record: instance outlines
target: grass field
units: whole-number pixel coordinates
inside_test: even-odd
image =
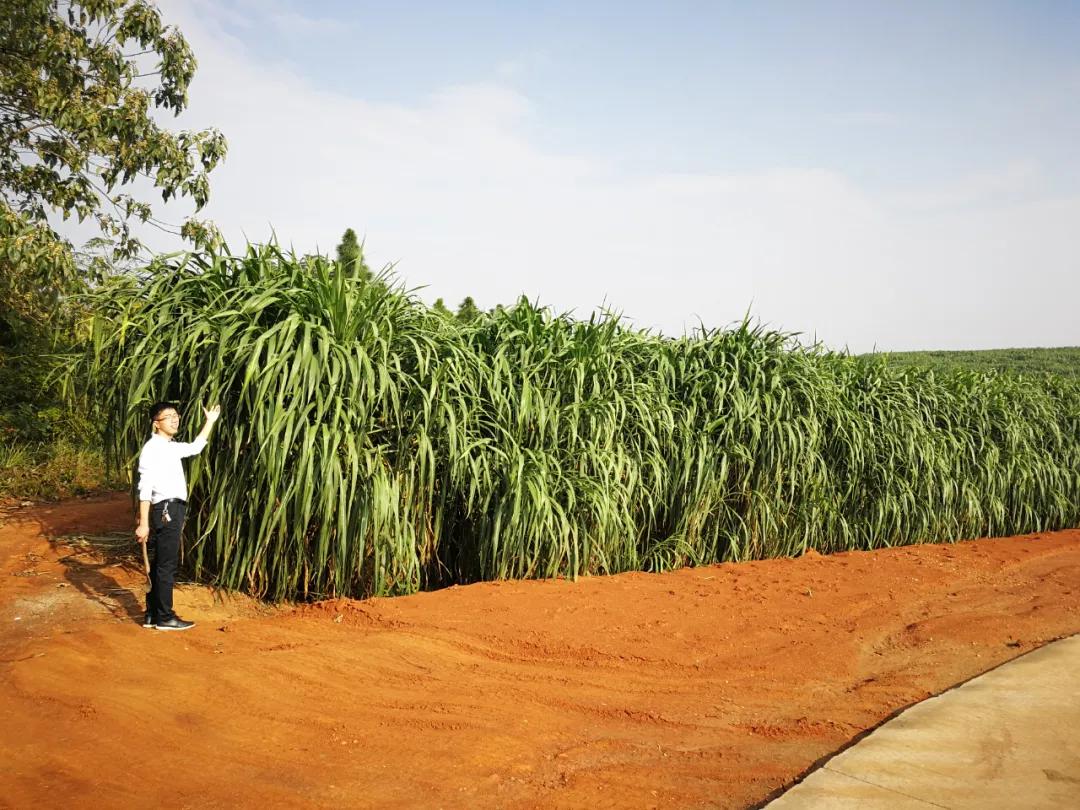
[[[935,351],[878,353],[869,356],[885,357],[889,362],[907,367],[921,367],[945,371],[962,369],[982,372],[995,370],[1027,374],[1051,373],[1074,378],[1080,378],[1080,347],[1063,347],[1059,348],[1017,348],[971,351]]]
[[[300,260],[271,246],[251,247],[245,255],[189,255],[144,280],[126,276],[100,288],[86,354],[72,366],[73,410],[99,413],[116,465],[128,469],[146,438],[146,406],[162,397],[183,403],[188,437],[199,429],[199,406],[219,401],[226,415],[207,451],[191,461],[191,483],[199,504],[189,512],[190,563],[200,579],[274,599],[393,595],[477,580],[567,577],[795,555],[1052,530],[1080,523],[1080,378],[967,372],[941,373],[796,346],[787,335],[748,324],[671,339],[628,328],[613,316],[577,321],[524,300],[463,325],[438,314],[411,295],[321,260]]]

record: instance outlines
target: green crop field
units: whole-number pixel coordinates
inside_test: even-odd
[[[882,353],[878,354],[892,364],[948,371],[957,370],[1012,372],[1022,374],[1034,374],[1051,373],[1074,378],[1080,378],[1080,347],[1065,347],[1061,348],[1022,348],[974,351],[933,351]]]
[[[464,323],[445,317],[411,295],[319,257],[301,261],[272,247],[253,247],[242,257],[193,254],[144,277],[118,277],[96,290],[88,352],[72,369],[84,407],[100,413],[116,463],[129,466],[148,432],[146,407],[157,398],[174,399],[192,416],[204,405],[220,401],[225,415],[210,447],[193,461],[188,562],[203,579],[276,599],[398,593],[481,579],[570,576],[790,555],[1055,529],[1080,524],[1080,381],[1053,375],[1035,379],[968,371],[937,372],[798,346],[788,335],[749,325],[673,339],[628,328],[614,316],[578,321],[524,301]]]

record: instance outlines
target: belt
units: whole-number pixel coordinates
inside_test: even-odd
[[[165,499],[154,503],[153,506],[157,507],[158,506],[170,505],[172,504],[187,505],[187,501],[182,499],[176,498],[169,499]]]

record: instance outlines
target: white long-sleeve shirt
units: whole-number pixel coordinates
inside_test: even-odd
[[[181,459],[200,453],[207,443],[206,439],[198,439],[188,443],[172,441],[159,434],[154,434],[145,444],[139,456],[139,500],[155,503],[168,499],[187,500],[187,486]]]

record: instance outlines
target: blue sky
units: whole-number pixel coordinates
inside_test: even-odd
[[[521,91],[536,106],[535,137],[551,148],[608,152],[633,165],[688,171],[762,168],[780,164],[824,166],[849,171],[872,183],[919,182],[1035,151],[1070,162],[1075,180],[1075,141],[1080,132],[1080,113],[1075,104],[1080,45],[1080,3],[984,2],[970,3],[806,3],[534,3],[310,4],[305,12],[315,24],[307,37],[265,21],[243,37],[261,59],[286,63],[322,87],[373,100],[418,103],[447,85],[464,85],[496,79]]]
[[[636,324],[677,334],[699,322],[723,326],[749,311],[769,324],[855,350],[1080,344],[1072,305],[1080,295],[1080,152],[1080,2],[730,3],[346,3],[168,0],[161,9],[186,34],[201,62],[182,127],[219,126],[230,140],[230,157],[213,177],[213,215],[235,243],[276,234],[299,250],[331,249],[346,226],[365,234],[369,260],[389,263],[428,300],[473,295],[483,307],[510,301],[520,293],[583,316],[602,303],[620,310]]]

